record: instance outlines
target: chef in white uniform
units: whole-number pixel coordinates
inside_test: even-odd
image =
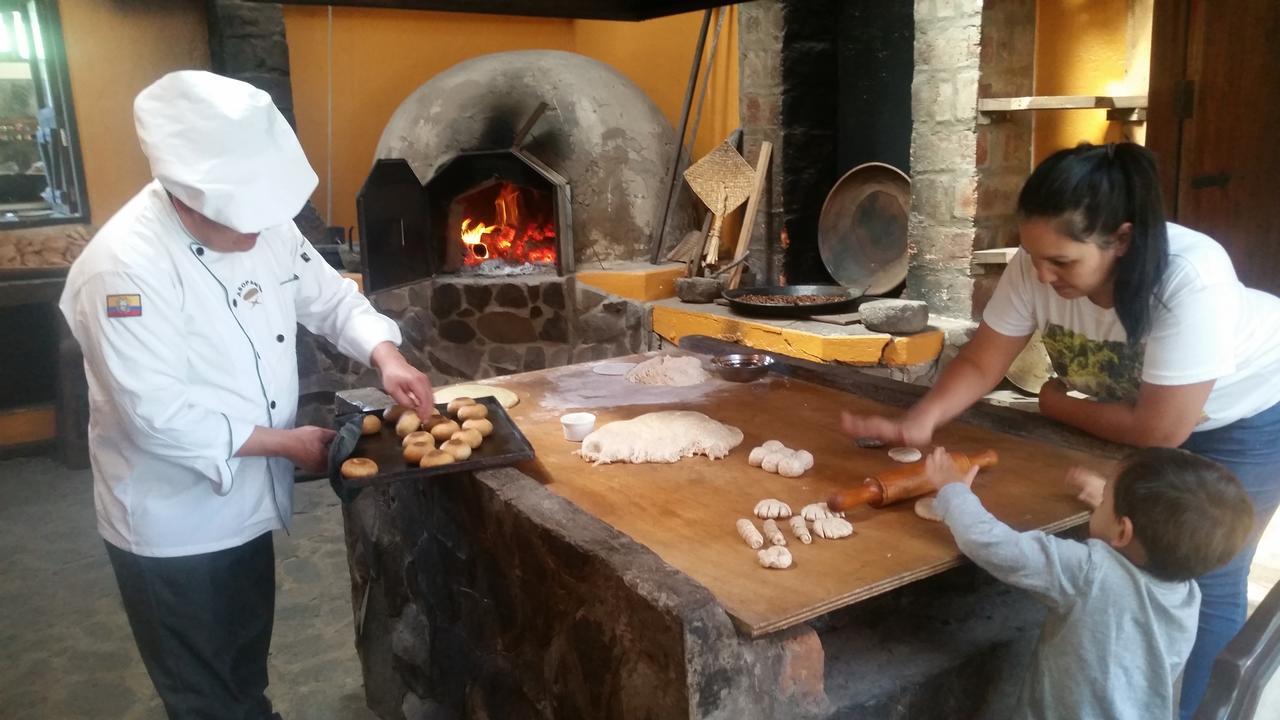
[[[294,426],[299,388],[294,334],[299,323],[332,341],[346,356],[379,369],[384,387],[397,401],[429,413],[430,384],[399,352],[400,330],[322,259],[292,222],[318,183],[294,134],[267,94],[243,82],[205,72],[185,71],[168,74],[140,93],[134,105],[137,133],[155,178],[104,225],[70,271],[60,307],[84,353],[91,412],[89,434],[97,515],[139,651],[171,718],[273,718],[265,693],[275,589],[271,531],[290,526],[294,467],[324,469],[331,429]]]

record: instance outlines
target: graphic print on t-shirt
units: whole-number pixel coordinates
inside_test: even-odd
[[[1136,399],[1141,380],[1146,343],[1134,344],[1122,341],[1096,341],[1057,324],[1048,323],[1042,335],[1044,344],[1056,373],[1069,388],[1104,401],[1132,401]]]

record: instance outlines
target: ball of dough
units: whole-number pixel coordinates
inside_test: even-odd
[[[454,459],[460,461],[468,459],[471,455],[472,449],[467,443],[461,440],[449,440],[442,445],[440,449],[454,457]]]
[[[785,445],[777,440],[768,440],[761,447],[767,452],[772,452],[772,451],[785,449]]]
[[[435,450],[433,442],[421,441],[408,444],[404,447],[403,454],[404,460],[410,464],[418,464],[427,453]]]
[[[453,422],[451,419],[438,414],[434,414],[423,423],[423,427],[427,430],[431,430],[440,425]]]
[[[814,458],[812,454],[805,450],[797,450],[795,453],[795,457],[799,459],[803,465],[803,470],[806,471],[812,468],[814,464]]]
[[[444,451],[433,449],[424,454],[419,464],[420,468],[425,468],[449,464],[455,461],[454,456]]]
[[[466,420],[462,423],[462,429],[473,429],[479,432],[483,437],[487,437],[492,434],[494,428],[492,422],[486,418]]]
[[[383,420],[389,423],[396,423],[403,414],[410,409],[404,405],[394,404],[393,405],[385,409],[383,413]]]
[[[478,448],[482,443],[484,438],[477,430],[471,429],[464,429],[456,432],[451,436],[450,440],[460,440],[467,443],[473,449]]]
[[[765,455],[761,463],[761,468],[768,472],[777,472],[779,464],[782,460],[788,457],[788,453],[781,451],[774,451]]]
[[[342,477],[350,479],[362,479],[371,477],[377,474],[378,470],[377,464],[370,459],[357,457],[358,458],[350,458],[343,462],[340,469]]]
[[[486,405],[474,404],[461,407],[457,412],[457,416],[459,420],[463,420],[482,419],[487,418],[488,412]]]
[[[376,434],[382,429],[382,422],[375,414],[366,414],[362,421],[362,435],[366,436]]]
[[[420,430],[411,433],[405,436],[402,441],[402,446],[405,447],[415,442],[428,442],[435,448],[435,442],[433,437],[429,432]]]
[[[416,412],[406,410],[396,422],[396,432],[398,436],[403,437],[421,428],[421,421]]]
[[[804,473],[805,469],[802,459],[793,454],[784,458],[777,464],[777,471],[779,475],[791,478],[798,477]]]
[[[750,453],[748,460],[750,466],[755,467],[761,467],[764,457],[770,452],[762,446],[754,448]]]
[[[457,422],[450,420],[445,420],[444,422],[437,424],[429,430],[432,435],[438,442],[444,442],[450,439],[454,433],[461,429]]]
[[[459,397],[449,402],[446,409],[448,414],[453,415],[457,413],[460,408],[476,404],[475,400],[469,397]]]

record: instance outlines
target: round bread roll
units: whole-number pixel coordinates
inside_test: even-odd
[[[473,449],[478,448],[484,440],[483,436],[478,430],[472,429],[464,429],[454,433],[451,437],[449,441],[460,440],[466,443]]]
[[[378,433],[382,428],[382,422],[376,415],[370,414],[366,414],[363,419],[362,424],[362,435],[372,435]]]
[[[471,455],[472,451],[472,447],[462,440],[453,440],[451,439],[443,444],[440,449],[454,457],[454,459],[460,461],[468,459]]]
[[[428,430],[433,430],[436,426],[454,421],[437,413],[433,415],[423,423],[423,427]]]
[[[459,424],[451,420],[446,420],[445,422],[437,424],[429,430],[432,435],[438,442],[444,442],[450,439],[454,433],[461,429]]]
[[[491,435],[494,429],[491,421],[485,418],[465,420],[462,424],[462,429],[473,429],[478,431],[482,437],[487,437]]]
[[[419,441],[411,443],[405,446],[403,452],[403,456],[405,461],[410,464],[418,464],[426,454],[435,450],[434,443],[430,441],[430,437],[428,434],[428,441]]]
[[[447,452],[440,450],[433,449],[424,454],[419,464],[420,468],[425,468],[449,464],[455,462],[454,456]]]
[[[488,413],[487,407],[479,404],[474,404],[461,407],[458,409],[457,414],[458,419],[463,421],[475,419],[483,419],[487,417]]]
[[[350,479],[359,479],[368,478],[376,475],[378,471],[378,467],[376,463],[370,459],[357,457],[358,458],[350,458],[342,463],[340,470],[342,477]]]
[[[409,411],[408,407],[397,404],[393,404],[393,405],[385,409],[383,413],[383,420],[390,423],[396,423],[405,412]]]
[[[434,449],[435,441],[432,435],[426,431],[419,430],[406,435],[402,441],[402,447],[406,447],[415,442],[429,442]]]
[[[420,429],[422,425],[421,421],[416,412],[410,411],[405,411],[396,422],[396,432],[398,436],[403,437]]]
[[[456,414],[460,408],[476,404],[475,400],[469,397],[459,397],[449,402],[447,406],[447,412],[451,415]]]

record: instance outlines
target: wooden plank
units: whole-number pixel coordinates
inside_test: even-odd
[[[978,100],[978,112],[1012,112],[1038,110],[1105,109],[1138,109],[1147,107],[1147,96],[1030,96],[1028,97],[993,98],[983,98]]]
[[[741,260],[748,252],[755,225],[755,221],[760,201],[765,191],[765,183],[771,169],[772,145],[769,141],[761,141],[755,175],[755,182],[743,218],[743,222],[735,248],[734,262]],[[740,263],[732,270],[727,286],[730,290],[739,287],[744,266]]]
[[[1178,221],[1177,194],[1182,137],[1181,96],[1185,88],[1187,52],[1187,37],[1190,0],[1164,0],[1153,5],[1152,47],[1149,86],[1149,116],[1146,132],[1146,146],[1156,154],[1160,169],[1160,177],[1167,217]]]
[[[901,412],[881,403],[794,378],[773,375],[752,384],[734,384],[717,380],[691,388],[643,388],[627,384],[624,378],[594,375],[587,364],[502,378],[498,383],[520,394],[522,402],[510,411],[536,450],[537,459],[520,467],[552,491],[654,551],[665,561],[709,589],[746,634],[757,638],[964,563],[945,526],[918,519],[910,503],[878,511],[863,507],[848,514],[857,531],[853,538],[802,545],[786,534],[797,564],[786,572],[763,570],[733,530],[736,518],[749,517],[756,502],[767,497],[781,498],[797,510],[806,503],[823,501],[832,491],[895,465],[883,451],[859,449],[838,430],[839,411],[897,414]],[[972,451],[994,448],[1002,454],[1001,465],[983,474],[974,487],[990,511],[1016,528],[1056,531],[1084,522],[1088,513],[1061,480],[1067,468],[1077,463],[1106,473],[1112,462],[1098,456],[957,422],[939,432],[939,442],[957,450]],[[744,430],[745,441],[724,460],[688,459],[673,465],[590,465],[572,454],[578,446],[564,440],[557,416],[575,409],[596,413],[600,424],[663,409],[692,409]],[[749,450],[771,438],[814,453],[817,465],[801,478],[787,479],[747,465]]]
[[[975,251],[972,256],[971,261],[975,264],[986,264],[1007,265],[1016,254],[1019,248],[1015,247],[1011,248],[999,248]]]
[[[536,3],[525,0],[282,0],[246,0],[249,2],[279,4],[458,12],[541,17],[636,21],[707,9],[724,5],[726,0],[610,0],[606,2],[599,0],[542,0]]]
[[[0,412],[0,446],[16,446],[51,440],[56,437],[56,411],[54,405],[42,405],[14,409]]]

